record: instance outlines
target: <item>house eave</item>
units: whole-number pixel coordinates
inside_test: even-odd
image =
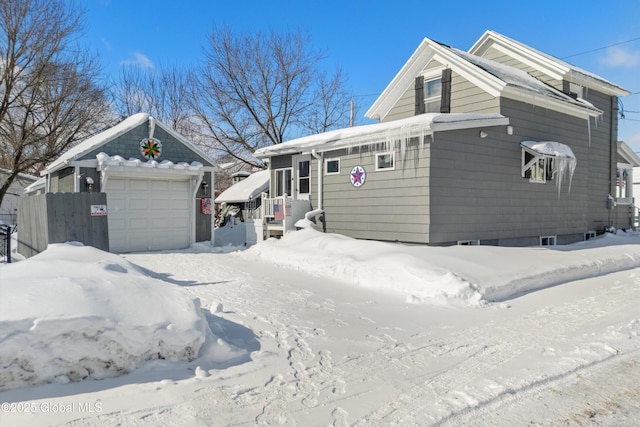
[[[491,47],[539,71],[555,80],[572,82],[593,89],[611,96],[626,96],[631,95],[629,91],[596,75],[580,69],[570,64],[502,35],[491,30],[487,30],[473,46],[469,49],[468,53],[481,56]]]
[[[557,99],[530,91],[524,90],[511,86],[507,86],[502,92],[503,97],[540,107],[567,114],[576,117],[584,118],[589,117],[600,117],[604,112],[594,107],[583,106]]]

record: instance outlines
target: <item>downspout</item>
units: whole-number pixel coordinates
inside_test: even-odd
[[[308,220],[320,214],[324,214],[323,203],[323,155],[317,153],[315,149],[312,149],[311,154],[318,162],[318,191],[317,189],[318,197],[318,207],[315,209],[305,214],[305,219]],[[325,223],[323,219],[323,231],[325,231]]]
[[[610,111],[611,115],[610,120],[610,150],[609,179],[609,199],[613,198],[612,194],[615,195],[616,191],[615,184],[616,186],[617,162],[617,127],[618,101],[616,96],[611,96],[611,107]],[[608,227],[613,227],[615,221],[617,226],[617,211],[615,207],[615,203],[609,203]]]

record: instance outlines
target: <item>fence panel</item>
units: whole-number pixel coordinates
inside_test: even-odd
[[[20,198],[18,206],[18,223],[20,228],[18,235],[18,252],[27,257],[32,256],[46,249],[48,244],[75,241],[107,251],[109,250],[108,229],[108,223],[106,213],[106,193],[48,193],[46,194],[24,197]]]

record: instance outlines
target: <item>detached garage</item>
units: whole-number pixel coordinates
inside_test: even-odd
[[[77,145],[47,167],[43,173],[47,178],[47,192],[106,192],[109,241],[109,251],[114,252],[129,252],[178,249],[187,248],[194,242],[213,241],[213,216],[211,210],[211,190],[213,186],[213,172],[217,169],[215,162],[182,136],[146,114],[136,114],[115,126]]]

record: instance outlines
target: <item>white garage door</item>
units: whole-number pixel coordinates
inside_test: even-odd
[[[193,201],[190,195],[190,180],[167,180],[112,177],[108,181],[106,187],[107,198],[110,252],[129,252],[186,248],[190,243],[191,206]]]

